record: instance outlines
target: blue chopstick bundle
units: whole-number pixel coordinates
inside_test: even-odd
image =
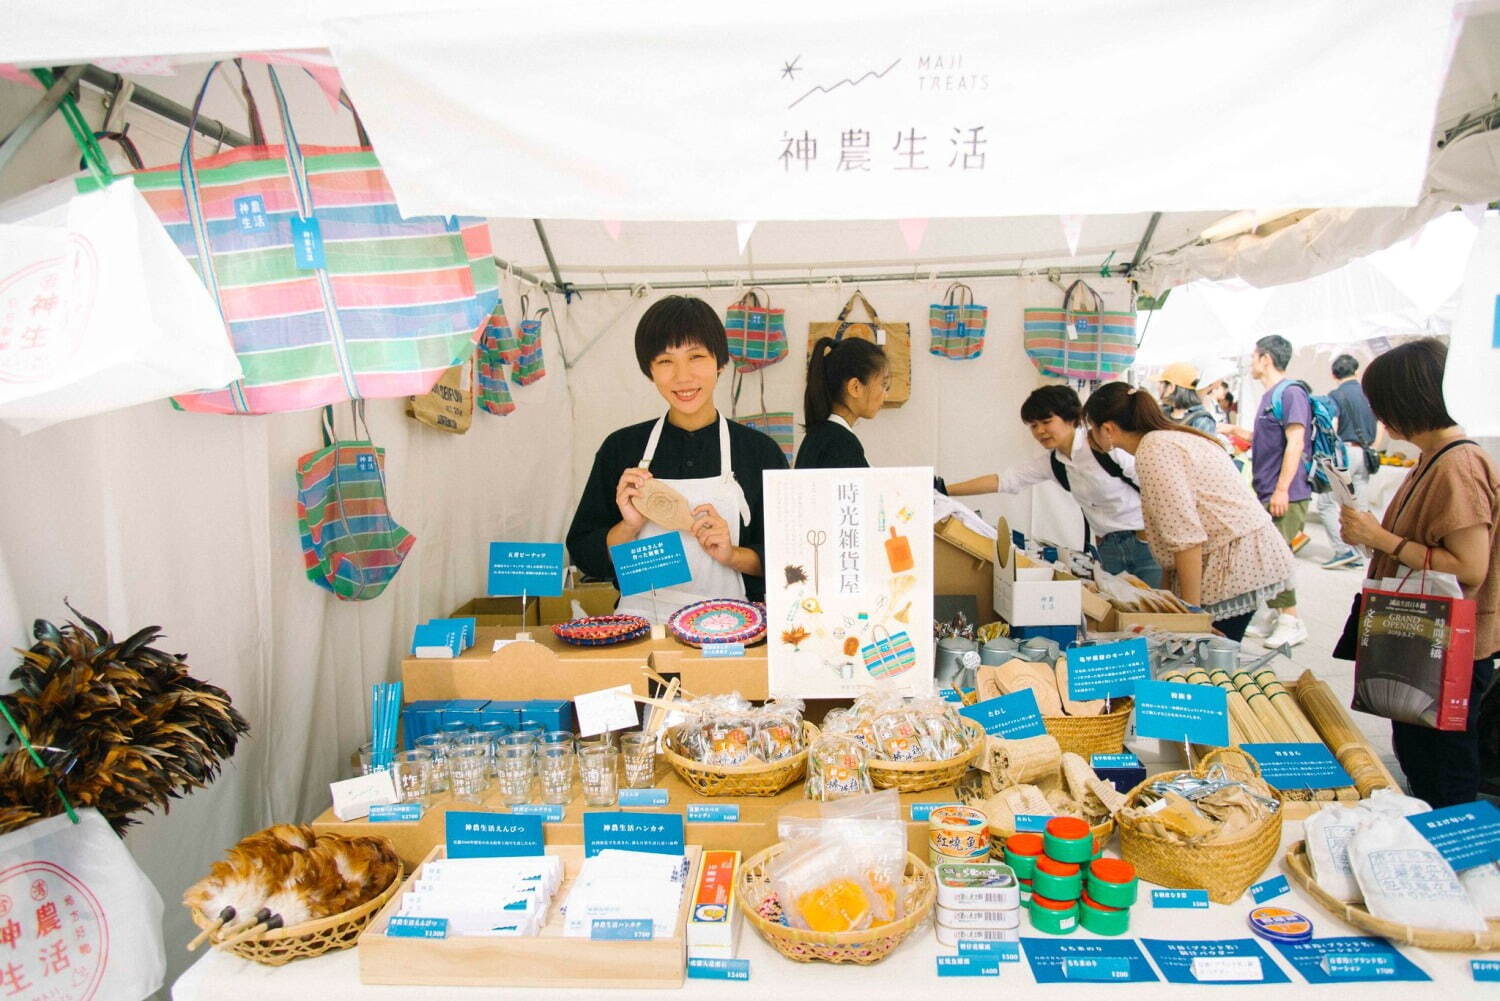
[[[380,768],[389,768],[393,763],[401,703],[402,682],[386,684],[380,683],[372,685],[372,738],[371,745],[373,766]]]

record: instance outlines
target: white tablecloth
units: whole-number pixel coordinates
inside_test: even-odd
[[[598,989],[538,989],[364,986],[359,981],[357,950],[352,949],[274,969],[217,952],[204,956],[172,986],[173,1001],[227,1001],[242,998],[257,1001],[444,1001],[448,999],[525,1001],[598,1001]],[[780,957],[747,923],[741,938],[740,956],[750,961],[750,982],[689,979],[669,996],[687,1001],[723,1001],[727,997],[764,997],[769,990],[790,998],[814,998],[818,1001],[905,1001],[933,995],[938,985],[934,958],[957,951],[939,944],[930,924],[917,930],[887,959],[869,968],[795,963]],[[1468,962],[1477,955],[1402,948],[1404,954],[1433,979],[1431,983],[1359,983],[1344,985],[1309,985],[1285,962],[1272,944],[1262,942],[1268,955],[1288,973],[1290,984],[1254,986],[1256,1000],[1298,997],[1313,989],[1328,996],[1351,995],[1362,999],[1403,999],[1483,996],[1472,978]],[[1211,905],[1208,910],[1153,909],[1146,886],[1132,912],[1129,938],[1204,939],[1252,938],[1245,917],[1255,905],[1248,894],[1234,905]],[[1061,985],[1069,1001],[1094,998],[1129,999],[1201,998],[1216,989],[1211,985],[1177,985],[1163,982]],[[1002,987],[1008,996],[1059,998],[1059,985],[1037,985],[1024,958],[1018,963],[1002,963],[1000,978],[943,979],[943,986],[969,985],[989,995]],[[1364,934],[1322,911],[1293,884],[1291,892],[1267,903],[1294,909],[1312,918],[1319,938]],[[604,996],[622,1001],[664,995],[658,990],[618,990]],[[1301,824],[1288,824],[1283,849],[1301,837]],[[1246,993],[1245,986],[1219,986],[1225,994]],[[1045,937],[1031,930],[1023,916],[1022,937]],[[1095,938],[1079,931],[1061,942]],[[1264,876],[1280,873],[1279,860]]]

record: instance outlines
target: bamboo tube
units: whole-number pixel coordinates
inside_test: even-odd
[[[1272,670],[1266,669],[1254,674],[1253,680],[1267,696],[1300,741],[1320,743],[1321,739],[1306,718],[1293,698]]]
[[[1327,684],[1319,679],[1310,671],[1305,671],[1296,685],[1296,696],[1304,712],[1324,743],[1331,748],[1340,763],[1351,776],[1361,798],[1367,798],[1375,789],[1394,788],[1390,776],[1374,755],[1368,745]]]
[[[1252,710],[1273,742],[1296,742],[1296,737],[1262,691],[1244,671],[1232,676],[1232,681]]]
[[[1235,687],[1226,672],[1222,670],[1216,670],[1210,677],[1212,683],[1225,690],[1232,723],[1237,723],[1243,737],[1239,743],[1259,743],[1270,742],[1270,738],[1245,699]]]

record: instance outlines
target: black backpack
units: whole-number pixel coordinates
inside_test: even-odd
[[[1120,480],[1139,494],[1140,487],[1126,475],[1121,467],[1108,453],[1100,451],[1090,448],[1098,464],[1111,476]],[[1053,450],[1049,455],[1051,470],[1055,479],[1066,490],[1071,491],[1068,475],[1066,469]]]

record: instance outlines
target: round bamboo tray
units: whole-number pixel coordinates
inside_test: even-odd
[[[405,872],[399,867],[389,886],[375,897],[356,907],[337,914],[288,927],[271,930],[256,938],[241,941],[225,948],[236,956],[265,965],[280,966],[299,958],[309,958],[354,946],[362,931],[402,884]],[[191,918],[200,929],[207,929],[214,923],[196,908],[191,908]]]
[[[1280,846],[1284,812],[1280,810],[1237,838],[1192,845],[1161,839],[1136,827],[1123,813],[1117,817],[1121,857],[1135,865],[1141,879],[1168,888],[1199,888],[1207,890],[1211,900],[1224,905],[1236,901],[1262,874],[1274,859]],[[1280,799],[1275,790],[1258,778],[1259,770],[1253,759],[1237,749],[1218,749],[1205,756],[1193,774],[1203,775],[1212,764],[1223,762],[1232,774],[1244,775],[1265,797]],[[1133,806],[1148,783],[1167,781],[1189,772],[1180,769],[1148,777],[1127,795],[1127,806]]]
[[[957,756],[941,761],[924,761],[900,762],[869,759],[868,768],[874,787],[882,789],[893,788],[901,792],[913,793],[955,785],[965,774],[971,763],[986,746],[986,733],[979,723],[966,717],[964,721],[971,732],[971,743],[969,748]]]
[[[804,777],[809,747],[819,734],[816,726],[803,721],[803,750],[794,756],[772,763],[759,762],[741,765],[707,765],[684,755],[676,748],[676,731],[670,731],[664,744],[663,755],[682,780],[702,796],[765,797],[774,796]]]
[[[1043,723],[1047,733],[1055,738],[1063,752],[1073,752],[1087,759],[1094,754],[1120,753],[1123,749],[1133,700],[1127,697],[1115,701],[1111,712],[1096,716],[1043,716]]]
[[[1300,841],[1292,846],[1283,860],[1283,866],[1292,880],[1324,909],[1357,929],[1386,938],[1396,943],[1432,950],[1482,952],[1500,950],[1500,920],[1489,920],[1487,932],[1464,932],[1424,929],[1394,923],[1374,916],[1358,904],[1349,904],[1333,898],[1315,882],[1307,856],[1305,841]]]
[[[742,865],[738,878],[738,903],[748,921],[781,955],[798,962],[824,962],[869,965],[884,959],[916,928],[925,922],[935,903],[935,881],[931,868],[915,855],[908,853],[904,881],[904,916],[895,922],[866,930],[840,933],[807,931],[782,924],[780,903],[774,900],[768,870],[770,863],[786,848],[782,842],[756,854]]]

